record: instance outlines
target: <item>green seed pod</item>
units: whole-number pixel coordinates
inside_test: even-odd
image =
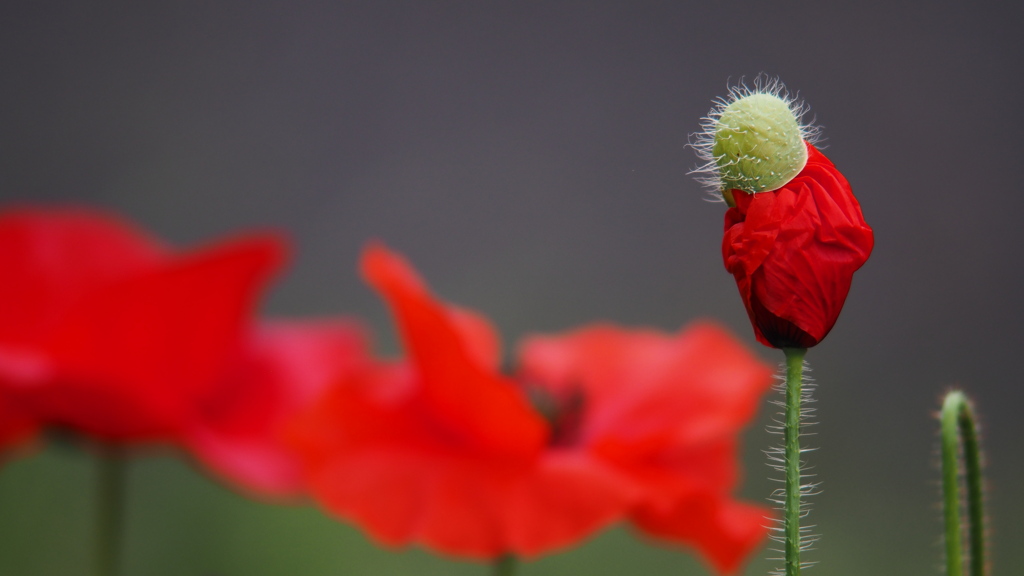
[[[805,140],[813,140],[817,129],[801,125],[800,120],[805,108],[790,98],[781,82],[760,77],[752,90],[743,85],[732,88],[728,97],[719,101],[702,123],[703,130],[692,145],[705,163],[694,172],[708,174],[700,179],[731,204],[732,189],[753,193],[777,190],[796,177],[805,166],[807,159]]]
[[[712,153],[718,166],[723,187],[751,192],[768,191],[778,189],[794,178],[803,168],[807,160],[807,150],[804,144],[797,119],[785,101],[775,95],[756,93],[739,99],[729,104],[721,114],[715,134]]]

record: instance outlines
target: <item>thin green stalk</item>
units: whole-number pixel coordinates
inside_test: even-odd
[[[119,449],[109,446],[101,446],[98,454],[97,507],[96,576],[117,576],[121,544],[124,505],[125,461]]]
[[[800,517],[801,513],[801,465],[800,434],[803,360],[806,353],[805,348],[787,348],[783,350],[786,360],[786,401],[784,433],[786,478],[785,483],[784,527],[785,539],[785,576],[799,576],[801,569],[800,553],[801,545]]]
[[[496,559],[494,563],[494,570],[493,572],[495,576],[512,576],[515,574],[518,562],[515,556],[511,554],[505,554]]]
[[[961,440],[967,489],[967,511],[969,519],[970,576],[982,576],[986,575],[985,527],[980,445],[973,411],[967,397],[960,391],[950,391],[944,400],[941,414],[943,483],[947,576],[962,576],[963,570],[960,511],[960,504],[958,448]]]

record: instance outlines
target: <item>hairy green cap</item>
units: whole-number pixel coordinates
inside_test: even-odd
[[[718,167],[720,179],[724,190],[737,189],[752,193],[779,189],[798,175],[807,162],[807,151],[797,116],[793,112],[786,100],[772,93],[754,93],[742,97],[728,104],[717,119],[711,153]]]

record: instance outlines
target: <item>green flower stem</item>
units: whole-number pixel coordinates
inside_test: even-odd
[[[124,504],[125,461],[120,450],[108,445],[101,445],[99,449],[97,463],[98,467],[97,490],[97,507],[96,576],[116,576],[118,568],[121,544]]]
[[[495,576],[512,576],[515,574],[518,562],[515,556],[511,554],[506,554],[501,556],[494,561],[494,570],[493,572]]]
[[[800,555],[801,545],[800,517],[801,513],[801,466],[800,433],[803,361],[806,352],[805,348],[787,348],[783,350],[786,360],[786,401],[784,434],[786,478],[785,483],[784,530],[785,534],[785,576],[799,576],[801,569]]]
[[[969,518],[970,576],[984,576],[987,572],[986,568],[983,497],[980,446],[973,411],[967,397],[960,391],[950,391],[944,399],[941,415],[943,482],[947,576],[962,576],[963,570],[960,512],[958,445],[961,439],[967,490],[967,511]]]

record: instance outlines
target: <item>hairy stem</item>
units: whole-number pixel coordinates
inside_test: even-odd
[[[784,520],[785,542],[785,576],[799,576],[801,569],[800,555],[801,545],[800,517],[801,513],[801,465],[800,434],[803,360],[807,350],[803,348],[785,348],[784,352],[786,360],[786,396],[784,436],[785,450],[785,493]]]
[[[950,391],[945,398],[941,413],[943,485],[947,576],[962,576],[963,570],[960,511],[959,466],[959,448],[961,440],[967,489],[967,511],[969,519],[970,576],[982,576],[986,574],[985,528],[980,446],[973,411],[967,398],[961,391]]]

